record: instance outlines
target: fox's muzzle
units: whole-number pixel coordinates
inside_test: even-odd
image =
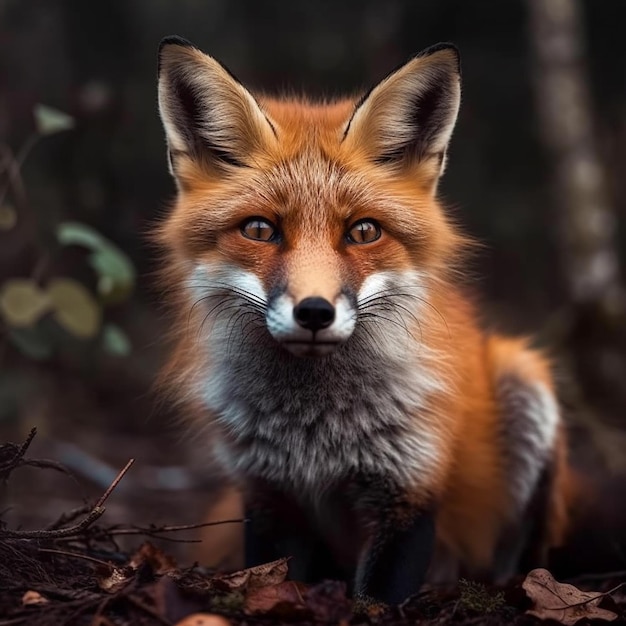
[[[268,305],[266,317],[267,328],[274,339],[295,356],[325,356],[335,351],[337,347],[351,336],[355,326],[356,314],[355,307],[346,295],[341,293],[332,302],[325,298],[317,295],[308,296],[296,301],[289,293],[285,292],[271,300]]]

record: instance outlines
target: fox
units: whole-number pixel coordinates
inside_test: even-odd
[[[467,278],[467,258],[473,242],[447,212],[437,193],[461,100],[461,58],[455,45],[443,42],[421,51],[361,95],[330,100],[251,93],[224,65],[177,35],[161,40],[158,57],[158,100],[176,196],[156,235],[164,255],[164,283],[174,315],[172,352],[160,380],[180,407],[204,454],[241,493],[245,508],[244,550],[246,567],[288,556],[290,577],[304,582],[343,579],[354,598],[399,605],[426,584],[468,576],[499,583],[545,560],[548,550],[562,543],[568,530],[572,484],[567,455],[567,435],[556,392],[551,359],[527,337],[510,337],[488,329]]]

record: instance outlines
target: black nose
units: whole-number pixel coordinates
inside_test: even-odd
[[[333,323],[335,316],[335,310],[332,304],[323,298],[319,297],[310,297],[302,300],[294,309],[294,317],[299,325],[304,328],[315,332],[328,327]]]

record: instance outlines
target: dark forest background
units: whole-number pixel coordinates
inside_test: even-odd
[[[468,269],[468,281],[481,291],[487,321],[507,331],[536,333],[557,359],[565,409],[575,434],[575,452],[603,469],[622,470],[626,462],[626,329],[622,283],[626,213],[626,4],[622,0],[584,1],[351,0],[314,2],[214,0],[111,0],[102,3],[73,0],[0,0],[0,440],[19,440],[35,425],[39,431],[34,451],[65,463],[79,476],[79,487],[65,477],[26,470],[0,501],[10,524],[42,525],[82,498],[101,491],[130,456],[138,461],[106,513],[116,520],[198,522],[202,499],[189,495],[213,487],[195,443],[186,441],[171,409],[156,401],[153,380],[165,353],[164,336],[168,323],[155,274],[159,257],[147,239],[175,190],[166,168],[165,144],[156,106],[156,49],[161,37],[178,33],[220,60],[248,86],[271,92],[302,91],[322,97],[365,89],[414,53],[438,41],[452,41],[460,48],[463,62],[463,103],[441,192],[448,207],[465,229],[485,244]],[[577,281],[586,271],[593,285],[580,289]]]

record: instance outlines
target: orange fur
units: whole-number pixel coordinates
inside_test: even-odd
[[[223,166],[185,154],[178,155],[175,167],[179,190],[174,206],[157,237],[169,252],[165,278],[178,319],[174,324],[176,348],[160,379],[183,404],[190,404],[191,428],[206,429],[207,413],[193,399],[190,389],[199,380],[206,365],[196,343],[205,313],[185,287],[192,263],[232,264],[256,275],[269,291],[278,276],[288,277],[289,293],[298,301],[312,294],[333,301],[346,283],[358,290],[368,276],[376,272],[414,269],[426,275],[431,295],[420,319],[407,330],[428,349],[440,356],[432,362],[432,373],[454,391],[432,395],[428,411],[437,418],[440,461],[426,488],[421,485],[409,496],[418,504],[434,496],[438,502],[437,543],[471,570],[480,571],[490,566],[500,534],[514,516],[505,468],[506,454],[500,441],[501,413],[494,390],[501,377],[509,376],[554,390],[548,361],[538,352],[530,349],[527,341],[490,334],[483,330],[471,299],[457,286],[469,240],[450,222],[435,195],[440,159],[432,155],[398,166],[373,162],[375,135],[367,134],[374,126],[361,121],[344,141],[345,128],[354,108],[354,99],[320,104],[300,99],[258,98],[259,107],[278,134],[245,124],[248,150],[237,154],[244,167]],[[567,528],[570,486],[563,429],[561,425],[553,455],[554,480],[550,499],[548,544],[559,544]],[[211,529],[206,530],[202,561],[240,566],[241,529],[231,528],[218,535]],[[288,246],[270,246],[242,238],[238,225],[249,216],[258,216],[281,225]],[[341,243],[346,225],[362,218],[376,218],[384,232],[379,240],[366,246],[346,246]],[[234,487],[208,514],[209,520],[235,517],[241,513],[241,501]],[[196,50],[185,52],[205,64]],[[224,547],[230,547],[235,558],[227,559]],[[370,112],[370,117],[384,115],[377,109]]]

